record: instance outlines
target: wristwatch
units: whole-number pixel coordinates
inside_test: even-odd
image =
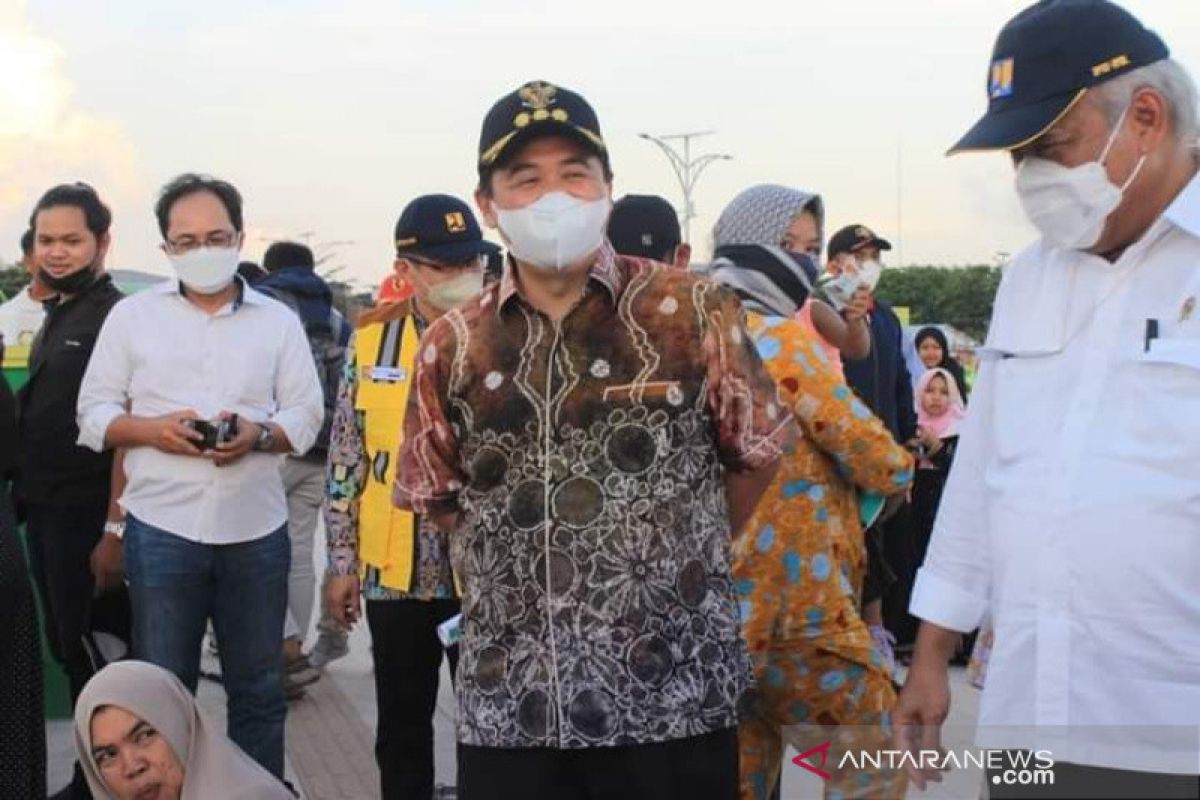
[[[106,521],[103,527],[103,533],[114,535],[117,539],[122,539],[125,531],[126,525],[125,521]]]
[[[259,423],[259,431],[252,448],[253,450],[263,452],[268,452],[273,450],[275,445],[275,436],[271,428],[267,425],[263,423]]]

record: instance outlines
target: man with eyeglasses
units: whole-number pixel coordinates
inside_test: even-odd
[[[280,471],[283,454],[304,454],[314,443],[325,413],[322,393],[305,333],[297,316],[288,307],[255,291],[235,276],[243,240],[242,199],[235,186],[213,178],[186,173],[165,186],[155,209],[166,255],[178,277],[117,304],[102,330],[81,388],[78,406],[80,443],[98,451],[112,447],[126,447],[128,484],[120,501],[127,513],[124,542],[126,574],[133,602],[134,656],[172,670],[193,692],[197,685],[201,641],[210,615],[215,629],[229,706],[229,736],[275,776],[283,777],[285,702],[280,674],[279,644],[283,636],[290,554],[286,499]]]

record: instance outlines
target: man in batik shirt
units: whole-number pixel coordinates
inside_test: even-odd
[[[731,798],[737,790],[736,714],[750,678],[730,572],[730,534],[750,515],[796,428],[743,328],[741,305],[732,293],[686,273],[615,254],[603,235],[611,203],[611,171],[595,113],[577,93],[535,81],[498,101],[485,120],[481,139],[477,201],[488,224],[499,229],[511,255],[499,284],[432,324],[422,342],[396,488],[397,503],[437,517],[450,534],[451,559],[463,590],[463,640],[458,676],[459,790],[463,798]]]

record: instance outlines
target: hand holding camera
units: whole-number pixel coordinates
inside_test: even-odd
[[[239,422],[237,414],[231,414],[214,420],[190,419],[183,421],[194,431],[200,434],[203,438],[197,440],[197,446],[203,451],[212,451],[217,450],[218,446],[232,441],[238,436]]]

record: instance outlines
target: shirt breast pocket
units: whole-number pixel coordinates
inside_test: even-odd
[[[1054,405],[1042,401],[1046,396],[1055,392],[1060,359],[1056,357],[1014,357],[1002,358],[996,365],[994,389],[994,452],[1001,463],[1009,463],[1023,459],[1045,448],[1054,424],[1052,410]]]

